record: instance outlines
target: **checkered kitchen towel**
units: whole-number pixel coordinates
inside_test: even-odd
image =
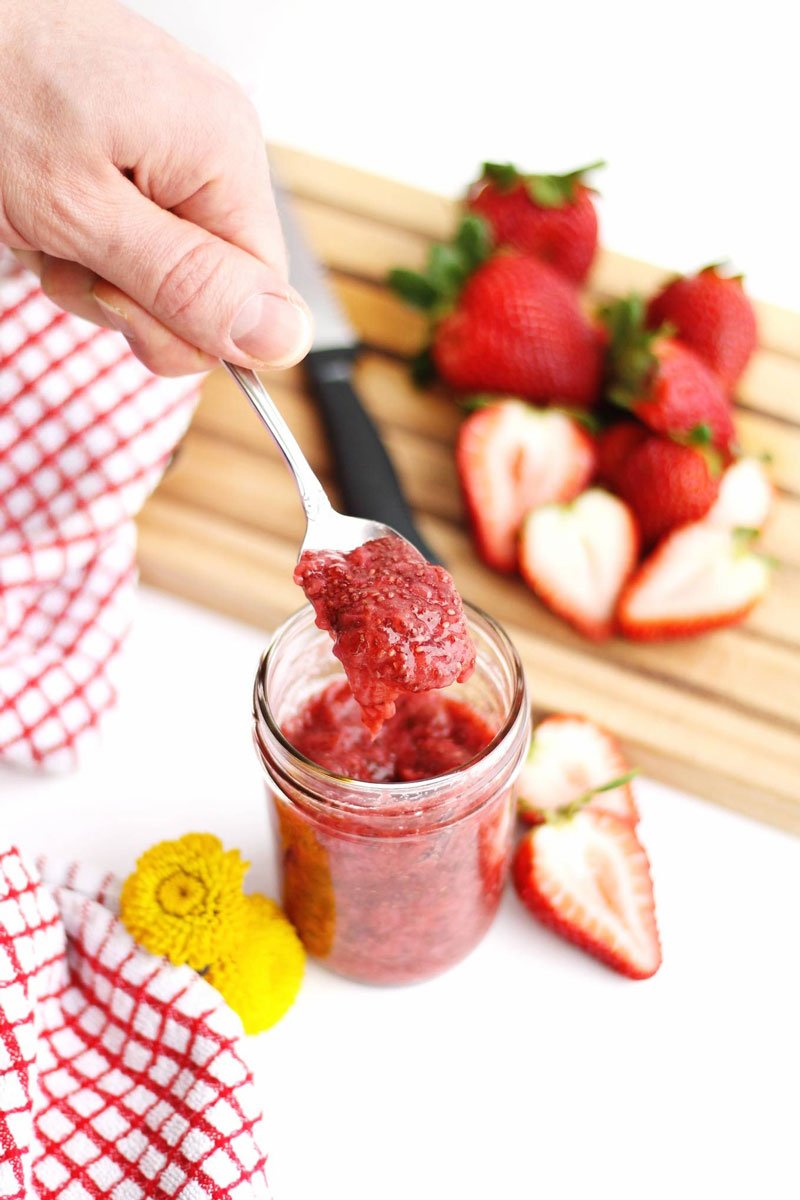
[[[135,571],[135,530],[131,520],[157,483],[189,421],[199,390],[199,378],[161,379],[152,375],[130,352],[120,333],[100,329],[59,310],[41,293],[37,280],[0,247],[0,761],[56,770],[71,767],[102,716],[115,700],[115,666],[130,622]]]
[[[174,967],[137,947],[115,914],[120,884],[112,877],[41,861],[34,870],[13,848],[0,844],[0,1200],[139,1200],[168,1197],[185,1200],[269,1200],[264,1154],[260,1147],[261,1117],[251,1075],[238,1054],[241,1023],[215,990],[189,967]]]

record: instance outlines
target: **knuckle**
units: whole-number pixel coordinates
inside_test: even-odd
[[[160,319],[168,323],[185,314],[197,301],[202,294],[209,293],[214,294],[220,292],[220,283],[224,276],[226,255],[224,247],[209,239],[202,239],[187,249],[167,268],[158,284],[150,309]]]

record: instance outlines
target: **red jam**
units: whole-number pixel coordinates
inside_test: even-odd
[[[434,820],[411,807],[400,817],[388,822],[380,806],[357,812],[310,804],[300,791],[273,792],[282,860],[283,902],[310,953],[349,977],[379,983],[406,983],[434,975],[463,958],[484,935],[495,913],[506,877],[513,815],[512,788],[488,778],[476,798],[465,806],[462,785],[456,778]],[[358,709],[345,680],[329,683],[284,725],[284,734],[302,754],[335,773],[382,784],[424,779],[460,767],[485,749],[497,730],[467,705],[440,693],[398,696],[397,709],[373,741],[358,718]],[[387,804],[398,803],[389,792]]]
[[[437,692],[418,694],[402,694],[397,698],[395,714],[385,722],[376,737],[372,739],[359,718],[359,710],[346,679],[328,685],[307,703],[284,727],[284,735],[301,754],[335,774],[362,781],[385,783],[406,782],[431,778],[463,765],[487,746],[496,731],[466,704]]]
[[[367,542],[347,554],[331,551],[305,551],[295,568],[294,579],[315,609],[317,626],[331,633],[334,640],[333,652],[342,663],[367,729],[374,735],[394,713],[396,700],[401,694],[425,692],[467,680],[475,666],[475,651],[467,629],[461,601],[450,574],[441,567],[428,563],[418,551],[402,538],[386,537]]]

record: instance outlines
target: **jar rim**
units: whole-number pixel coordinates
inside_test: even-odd
[[[264,749],[259,733],[259,723],[263,722],[267,730],[287,755],[312,777],[330,786],[346,785],[349,796],[355,800],[391,794],[397,801],[408,799],[421,792],[445,791],[452,786],[454,779],[477,767],[493,754],[520,722],[520,716],[527,720],[525,712],[527,692],[522,664],[515,646],[502,626],[477,605],[463,600],[464,611],[469,620],[483,626],[499,643],[514,675],[514,690],[504,722],[490,742],[472,758],[438,775],[420,780],[389,783],[359,780],[330,771],[299,752],[283,733],[273,713],[267,697],[266,679],[271,663],[281,640],[314,615],[311,605],[304,605],[287,619],[274,633],[259,662],[254,686],[253,701],[257,747],[263,755]]]

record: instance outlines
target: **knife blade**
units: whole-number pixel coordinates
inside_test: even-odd
[[[276,188],[275,194],[289,259],[290,281],[307,303],[313,314],[315,329],[312,347],[303,364],[329,440],[345,510],[349,515],[381,521],[391,526],[415,545],[430,562],[441,561],[426,542],[417,527],[392,462],[376,428],[352,385],[352,371],[359,340],[340,304],[292,209],[291,201],[286,193]]]

